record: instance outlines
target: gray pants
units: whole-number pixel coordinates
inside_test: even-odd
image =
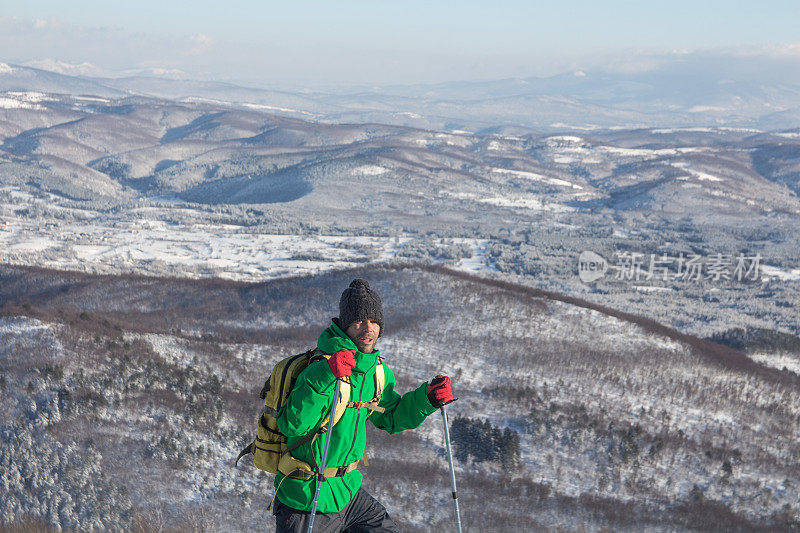
[[[314,533],[337,533],[341,532],[354,533],[399,533],[399,529],[389,516],[385,508],[361,487],[347,505],[339,513],[316,513],[314,520]],[[273,513],[276,518],[276,533],[307,532],[310,512],[297,510],[287,506],[276,499]]]

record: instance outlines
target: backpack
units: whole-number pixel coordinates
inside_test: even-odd
[[[259,469],[274,474],[280,472],[285,475],[301,479],[310,479],[314,472],[310,465],[293,457],[290,452],[301,445],[309,441],[313,442],[317,437],[327,431],[330,415],[326,415],[317,429],[295,443],[291,447],[287,447],[287,437],[278,430],[276,418],[296,382],[297,377],[310,363],[332,357],[313,347],[306,352],[288,357],[280,361],[274,366],[259,395],[264,401],[263,411],[258,420],[256,438],[238,454],[235,464],[245,455],[252,454],[255,466]],[[368,402],[350,402],[351,387],[349,381],[341,380],[339,397],[334,410],[333,426],[339,421],[348,407],[366,407],[373,411],[384,412],[383,408],[378,406],[385,383],[384,365],[379,361],[375,373],[376,396]]]

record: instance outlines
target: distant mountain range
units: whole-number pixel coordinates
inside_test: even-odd
[[[173,99],[196,98],[262,106],[273,112],[327,122],[379,123],[438,129],[464,129],[474,132],[498,126],[526,128],[544,132],[649,127],[745,127],[766,130],[788,129],[800,126],[800,78],[790,72],[780,78],[749,63],[744,67],[694,58],[635,73],[613,73],[601,71],[577,71],[547,78],[522,78],[498,80],[452,82],[436,84],[293,92],[242,86],[212,81],[193,81],[169,72],[112,77],[71,76],[24,66],[6,65],[0,71],[0,90],[30,90],[73,95],[89,94],[103,96],[133,94]],[[65,73],[95,72],[89,64],[66,68],[62,63],[35,63]]]
[[[186,96],[176,99],[131,94],[122,87],[147,84],[147,80],[109,80],[116,84],[15,67],[0,73],[0,183],[51,192],[75,200],[118,203],[140,198],[171,198],[201,204],[261,204],[332,212],[326,206],[330,197],[344,198],[337,208],[348,209],[370,205],[370,214],[395,219],[398,213],[452,212],[462,219],[485,220],[484,205],[513,211],[542,210],[654,209],[680,215],[701,206],[708,213],[800,213],[798,166],[800,136],[795,129],[779,132],[724,128],[658,128],[585,132],[568,135],[546,134],[500,126],[473,134],[465,131],[439,131],[378,123],[334,124],[319,121],[321,115],[279,107],[313,101],[289,95],[277,107]],[[248,90],[220,84],[188,84],[172,80],[155,80],[150,86],[173,91],[174,85],[219,97],[228,89],[244,99]],[[253,90],[251,96],[267,98],[269,94]]]

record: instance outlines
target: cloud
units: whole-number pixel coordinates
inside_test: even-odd
[[[786,44],[766,45],[756,47],[737,49],[738,54],[746,57],[759,56],[772,57],[770,58],[800,59],[800,43],[784,43]]]
[[[685,72],[694,72],[700,77],[740,79],[757,79],[762,76],[765,83],[800,83],[800,43],[789,43],[778,45],[763,45],[728,47],[689,50],[685,49],[675,49],[666,51],[635,49],[617,50],[577,60],[574,69],[579,70],[629,75],[644,75],[650,73],[654,74],[681,70]]]
[[[190,37],[190,41],[192,45],[188,53],[191,55],[201,55],[207,53],[214,45],[216,41],[210,37],[204,34],[197,34]]]
[[[654,71],[660,68],[665,64],[675,62],[676,60],[683,59],[682,54],[662,53],[655,53],[651,51],[639,50],[625,50],[620,53],[616,52],[595,56],[594,58],[584,59],[584,70],[599,70],[617,74],[635,74]]]
[[[56,71],[91,74],[90,69],[117,71],[148,65],[168,69],[179,68],[180,53],[186,55],[191,50],[203,51],[211,45],[210,39],[199,36],[191,40],[180,36],[133,33],[116,26],[90,27],[68,23],[57,19],[26,19],[5,16],[0,18],[0,60],[15,63],[36,66]]]
[[[54,19],[24,19],[0,15],[0,62],[35,66],[66,73],[112,76],[138,72],[174,77],[212,78],[274,86],[388,85],[515,77],[549,76],[570,73],[574,75],[604,73],[630,75],[654,75],[679,69],[696,75],[721,79],[754,79],[762,76],[765,81],[800,83],[800,43],[694,50],[676,48],[654,49],[634,48],[597,51],[560,50],[534,54],[524,50],[426,49],[409,46],[388,49],[377,46],[369,47],[335,40],[297,43],[263,37],[258,40],[217,39],[215,34],[135,33],[117,26],[89,27]]]

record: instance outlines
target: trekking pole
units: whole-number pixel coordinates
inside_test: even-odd
[[[325,481],[324,473],[327,455],[330,443],[331,435],[333,427],[336,406],[339,398],[341,382],[337,379],[334,391],[332,408],[330,412],[324,447],[322,454],[317,477],[317,483],[308,526],[308,533],[312,533],[314,518],[317,507],[321,484]]]
[[[458,533],[462,533],[461,521],[457,496],[456,482],[450,440],[448,425],[448,420],[445,408],[443,405],[441,410],[443,421],[446,449],[449,465],[452,491],[452,495],[454,502],[456,520]]]

